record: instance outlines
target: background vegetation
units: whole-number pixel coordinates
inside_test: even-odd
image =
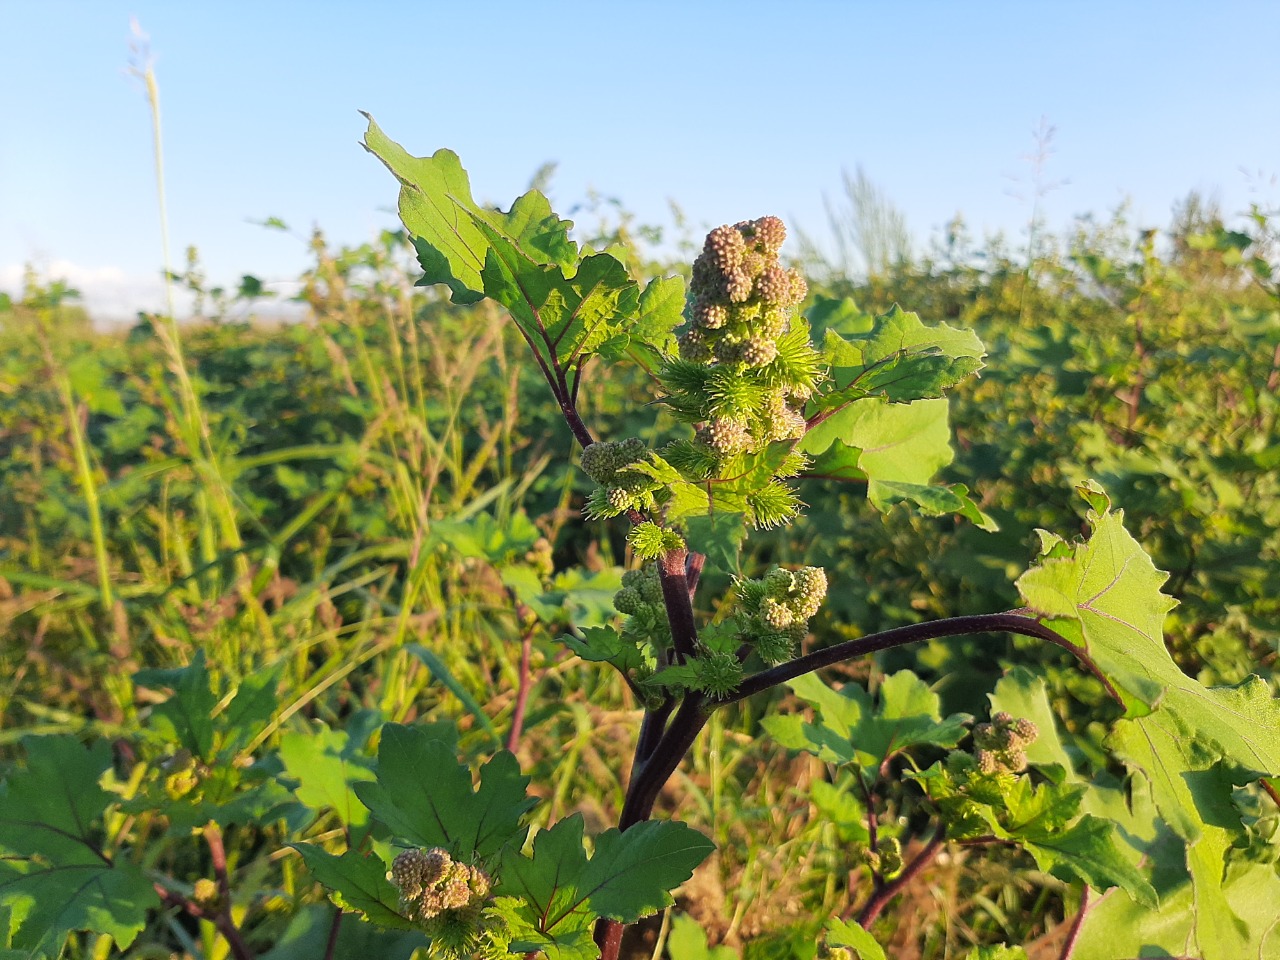
[[[119,788],[127,797],[173,784],[176,759],[152,743],[167,674],[203,653],[223,715],[232,691],[265,675],[278,679],[279,699],[244,740],[306,785],[311,767],[291,752],[290,733],[325,726],[357,767],[378,722],[459,718],[463,750],[481,758],[506,743],[547,793],[535,816],[549,822],[580,810],[592,826],[613,822],[622,798],[635,703],[620,680],[574,658],[556,637],[606,620],[627,558],[621,525],[583,524],[579,511],[590,486],[570,459],[574,446],[511,326],[486,305],[462,309],[412,285],[416,273],[402,234],[355,249],[332,250],[318,234],[301,295],[306,320],[282,325],[251,320],[264,289],[249,276],[236,291],[206,289],[193,253],[178,280],[195,291],[198,317],[187,325],[144,316],[128,331],[98,332],[57,280],[31,276],[21,298],[0,303],[0,777],[16,763],[24,735],[66,733],[112,741]],[[1011,579],[1033,553],[1035,527],[1066,531],[1081,524],[1072,482],[1098,477],[1179,598],[1165,638],[1183,670],[1209,683],[1233,683],[1254,671],[1274,682],[1280,627],[1280,301],[1273,222],[1258,212],[1236,233],[1193,196],[1165,232],[1135,229],[1121,214],[1056,238],[1033,226],[1019,251],[997,237],[975,245],[958,221],[921,256],[893,231],[891,211],[859,175],[837,264],[807,246],[811,317],[854,329],[898,301],[927,320],[975,329],[991,353],[985,373],[952,395],[956,458],[945,479],[964,483],[1001,530],[869,508],[861,491],[809,481],[803,525],[753,536],[745,576],[776,562],[826,566],[833,588],[806,648],[921,619],[1007,609],[1018,603]],[[720,850],[685,887],[680,906],[718,942],[755,956],[802,955],[814,920],[853,913],[850,815],[820,805],[823,764],[789,755],[761,733],[757,703],[713,721],[663,808],[711,836]],[[1030,862],[994,847],[938,858],[875,930],[897,957],[948,957],[974,943],[1028,942],[1032,956],[1056,956],[1076,905]],[[331,927],[322,891],[283,840],[300,832],[317,843],[353,828],[338,812],[261,795],[222,825],[235,921],[260,957],[317,957]],[[1051,701],[1079,749],[1100,756],[1097,721],[1111,708],[1096,684],[1052,648],[960,639],[851,667],[865,681],[910,666],[941,694],[943,710],[982,713],[996,677],[1020,662],[1049,671]],[[182,826],[141,818],[105,824],[106,833],[194,895],[218,865]],[[584,382],[584,407],[603,438],[649,434],[664,425],[651,383],[641,374]],[[216,919],[159,910],[135,947],[138,956],[228,956]],[[688,269],[654,257],[658,236],[623,217],[598,223],[589,243],[615,243],[648,275]],[[674,960],[708,956],[695,930],[664,920]],[[105,956],[109,945],[86,937],[69,955]],[[407,957],[414,943],[389,937],[377,949]],[[343,928],[344,950],[358,951],[354,921]],[[519,697],[522,657],[534,687]],[[653,954],[657,925],[636,956]],[[860,246],[862,275],[848,274]],[[898,809],[910,817],[910,785]]]

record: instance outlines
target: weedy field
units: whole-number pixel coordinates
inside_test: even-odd
[[[369,145],[400,178],[406,230],[348,250],[315,236],[297,324],[247,321],[265,291],[250,277],[237,292],[206,290],[194,257],[177,279],[197,294],[194,320],[143,315],[129,330],[99,332],[56,278],[30,277],[22,296],[0,303],[0,902],[0,957],[405,958],[413,956],[732,957],[1066,958],[1279,956],[1276,652],[1280,634],[1280,290],[1274,221],[1259,211],[1237,232],[1192,202],[1165,232],[1136,229],[1119,217],[1013,250],[997,238],[975,245],[958,224],[928,252],[852,280],[814,256],[790,260],[764,219],[713,232],[697,263],[663,262],[626,218],[573,236],[535,193],[502,215],[457,201],[476,228],[453,248],[412,201],[457,174],[446,156],[412,161],[371,126]],[[777,336],[763,345],[733,332],[776,317]],[[787,664],[824,664],[823,684]]]

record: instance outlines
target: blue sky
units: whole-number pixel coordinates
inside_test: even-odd
[[[1046,179],[1066,182],[1046,196],[1042,209],[1055,228],[1088,211],[1103,216],[1128,197],[1138,224],[1165,225],[1173,204],[1193,188],[1216,194],[1228,213],[1280,201],[1280,58],[1280,2],[803,2],[566,3],[400,2],[339,3],[0,0],[0,109],[0,289],[14,290],[25,261],[71,279],[103,313],[157,306],[161,259],[148,114],[140,84],[127,75],[131,15],[149,35],[162,98],[172,255],[195,243],[211,279],[231,283],[244,272],[286,282],[307,264],[302,240],[249,223],[277,215],[302,235],[319,224],[335,242],[360,243],[392,223],[395,181],[357,145],[368,109],[388,134],[419,155],[445,145],[460,153],[477,197],[506,205],[546,160],[559,164],[550,192],[561,213],[594,189],[619,198],[644,221],[667,223],[669,198],[699,227],[775,213],[818,235],[824,231],[823,194],[839,195],[842,170],[860,165],[902,211],[919,243],[959,211],[975,231],[1022,232],[1031,208],[1011,194],[1028,191],[1033,134],[1043,118],[1057,129]]]

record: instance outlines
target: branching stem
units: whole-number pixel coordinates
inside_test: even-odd
[[[1098,678],[1112,698],[1121,703],[1119,692],[1095,664],[1085,649],[1074,644],[1037,620],[1019,613],[1009,613],[963,616],[898,627],[822,649],[746,678],[735,692],[714,702],[716,707],[734,703],[816,670],[871,653],[912,643],[962,635],[989,633],[1010,633],[1042,639],[1068,650],[1093,674]]]

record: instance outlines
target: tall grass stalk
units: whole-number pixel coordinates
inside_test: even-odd
[[[129,71],[142,81],[152,123],[153,153],[161,236],[167,311],[163,322],[153,326],[169,358],[169,367],[178,384],[178,394],[182,410],[183,439],[197,475],[206,482],[211,501],[203,527],[201,541],[207,544],[214,539],[212,525],[217,527],[216,541],[220,548],[234,553],[236,588],[246,606],[255,612],[257,624],[269,649],[275,646],[271,620],[252,589],[249,559],[245,554],[231,488],[224,475],[212,443],[207,419],[185,358],[176,316],[169,234],[159,85],[149,47],[149,39],[135,18],[131,24],[135,40],[131,45],[133,56]]]

